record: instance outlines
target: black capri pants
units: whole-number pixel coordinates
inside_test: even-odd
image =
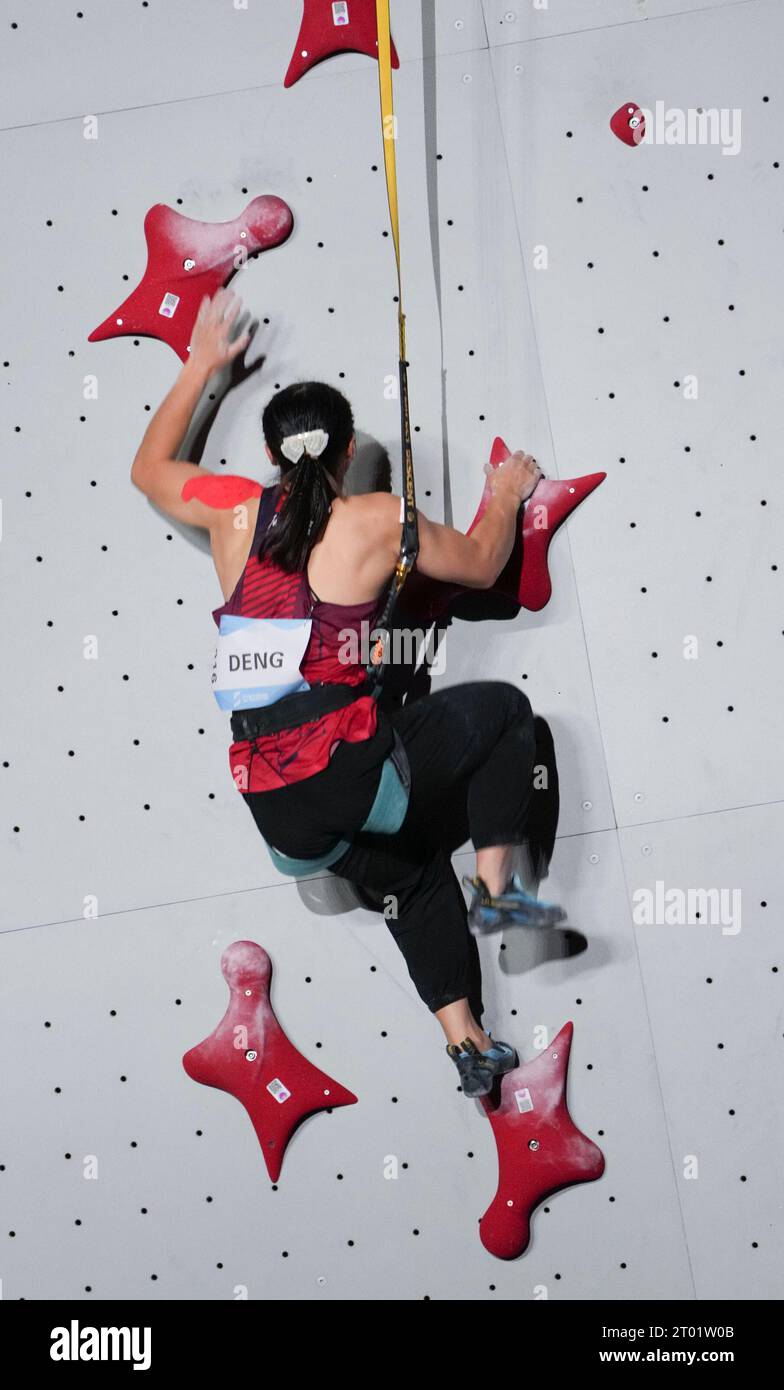
[[[447,687],[396,710],[380,710],[376,736],[359,744],[340,743],[327,768],[308,779],[268,792],[243,794],[263,837],[286,855],[315,858],[342,837],[353,839],[350,848],[330,869],[376,901],[404,958],[417,992],[432,1013],[464,997],[478,1022],[484,1012],[477,941],[469,930],[463,892],[451,863],[451,852],[469,837],[476,849],[529,842],[539,870],[552,854],[558,813],[557,773],[549,730],[543,720],[535,719],[527,696],[508,682],[482,681]],[[381,766],[392,746],[394,726],[404,743],[411,770],[410,799],[404,823],[395,835],[362,834],[360,828],[373,804]]]

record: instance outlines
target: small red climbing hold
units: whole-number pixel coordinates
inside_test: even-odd
[[[630,146],[636,146],[643,140],[646,127],[644,114],[639,106],[632,100],[619,107],[610,119],[610,128],[620,141]]]

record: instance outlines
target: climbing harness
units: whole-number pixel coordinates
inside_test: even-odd
[[[400,593],[417,557],[419,545],[411,437],[407,374],[405,323],[403,307],[395,150],[396,128],[393,100],[389,0],[376,0],[379,78],[385,172],[398,282],[399,378],[401,412],[401,443],[403,486],[403,525],[399,556],[382,611],[375,627],[382,631],[387,630]],[[376,645],[366,672],[373,683],[373,696],[377,699],[380,694],[384,665],[383,638]]]
[[[357,686],[324,683],[303,693],[294,693],[266,707],[234,711],[231,717],[232,734],[236,741],[247,740],[253,742],[264,735],[295,727],[341,708],[372,691],[368,684]],[[395,834],[400,828],[407,812],[411,781],[410,767],[405,747],[397,731],[393,729],[393,748],[383,763],[375,798],[361,831],[376,834]],[[289,857],[265,840],[274,866],[282,873],[298,878],[329,868],[350,848],[350,840],[340,839],[330,850],[315,858]]]
[[[353,702],[362,696],[371,694],[369,684],[355,685],[331,683],[323,683],[310,687],[302,693],[292,693],[266,707],[234,710],[231,717],[231,729],[235,741],[255,740],[266,735],[284,731],[315,720],[328,713],[334,712]]]
[[[400,829],[407,811],[410,789],[410,767],[403,742],[395,729],[393,749],[383,763],[379,783],[371,809],[359,833],[394,834]],[[282,873],[298,878],[329,868],[337,862],[351,846],[351,840],[341,839],[328,851],[316,858],[299,858],[288,856],[266,842],[274,866]]]

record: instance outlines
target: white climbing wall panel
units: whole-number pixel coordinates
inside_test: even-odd
[[[227,771],[227,730],[208,689],[217,583],[202,543],[155,512],[129,483],[130,463],[149,419],[179,371],[174,352],[152,339],[85,340],[144,272],[143,214],[157,202],[204,221],[233,220],[258,193],[276,193],[292,206],[295,232],[233,281],[261,325],[251,352],[265,363],[221,405],[202,462],[266,478],[258,417],[276,384],[315,375],[342,387],[353,403],[365,477],[386,449],[398,491],[398,411],[383,382],[396,368],[395,275],[381,154],[376,63],[360,54],[335,57],[282,89],[301,15],[300,0],[257,0],[245,10],[193,0],[130,7],[0,3],[2,136],[7,204],[0,298],[3,718],[0,733],[0,1111],[0,1274],[5,1299],[524,1299],[769,1299],[781,1297],[781,949],[782,411],[780,346],[784,12],[774,0],[553,0],[545,7],[500,0],[392,0],[402,245],[418,498],[423,511],[465,527],[473,515],[493,437],[533,451],[550,476],[608,475],[552,544],[553,600],[510,623],[451,624],[443,682],[492,677],[520,684],[554,732],[563,795],[559,839],[544,893],[569,907],[569,931],[483,942],[487,1025],[529,1057],[571,1017],[570,1112],[607,1155],[603,1179],[559,1193],[535,1213],[529,1252],[503,1265],[481,1248],[475,1226],[495,1192],[495,1148],[481,1109],[455,1092],[456,1075],[383,924],[323,880],[298,886],[277,877]],[[227,1003],[219,955],[237,938],[258,940],[274,959],[274,1008],[296,1047],[358,1095],[359,1105],[311,1118],[294,1137],[273,1190],[248,1118],[233,1098],[190,1082],[179,1059],[215,1027]],[[717,145],[620,144],[607,124],[625,101],[741,111],[741,149],[729,156]],[[713,892],[724,916],[645,924],[640,913],[660,890]],[[83,139],[85,116],[98,116],[98,140]],[[99,660],[82,659],[87,636],[98,637]]]

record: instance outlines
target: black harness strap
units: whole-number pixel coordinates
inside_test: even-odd
[[[376,629],[385,634],[374,648],[367,670],[368,677],[373,683],[372,695],[375,699],[379,699],[384,669],[385,646],[389,639],[389,624],[403,586],[415,563],[419,550],[418,522],[416,506],[406,368],[406,361],[402,356],[399,365],[401,404],[401,433],[404,487],[404,511],[399,556],[382,611],[375,625]]]
[[[306,691],[296,692],[281,699],[268,706],[234,711],[231,715],[231,729],[235,741],[250,740],[305,724],[344,707],[361,697],[372,693],[368,684],[356,685],[322,683]]]

